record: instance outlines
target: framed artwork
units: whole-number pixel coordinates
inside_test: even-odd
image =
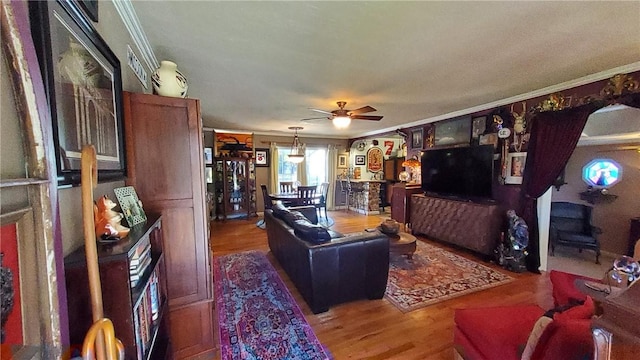
[[[255,165],[258,167],[268,167],[269,165],[270,158],[269,154],[270,150],[267,148],[259,148],[261,149],[256,149],[255,154]]]
[[[98,0],[78,0],[78,2],[80,6],[91,20],[95,22],[98,22],[98,7],[99,5]]]
[[[526,157],[527,153],[525,152],[514,152],[508,154],[507,159],[507,175],[505,178],[505,184],[522,184],[523,174],[525,170]]]
[[[491,144],[496,148],[497,148],[498,142],[498,138],[497,133],[490,133],[488,134],[484,134],[479,136],[479,145],[486,145]]]
[[[131,227],[141,223],[144,223],[147,219],[146,215],[142,207],[142,203],[138,198],[136,191],[132,186],[128,186],[114,189],[118,202],[128,224]]]
[[[213,182],[213,168],[211,167],[206,167],[205,170],[205,179],[207,184],[212,184]]]
[[[476,117],[472,119],[472,139],[478,139],[480,135],[481,135],[485,132],[486,126],[486,116],[482,116],[480,117]]]
[[[213,162],[213,155],[212,148],[207,148],[209,147],[205,148],[204,149],[204,163],[207,165],[211,165]]]
[[[98,181],[111,181],[124,178],[126,169],[122,125],[123,114],[121,69],[119,60],[85,17],[75,1],[66,0],[29,2],[33,37],[40,62],[52,117],[54,145],[56,153],[58,182],[58,186],[77,185],[80,181],[81,150],[84,145],[91,144],[96,148],[98,165]]]
[[[469,116],[465,116],[435,123],[434,146],[447,146],[463,144],[470,144],[471,126],[471,119]]]
[[[365,159],[365,155],[355,155],[355,165],[365,165],[366,160]]]
[[[367,171],[375,173],[382,171],[383,161],[383,155],[382,150],[378,147],[371,147],[367,152]]]
[[[337,167],[340,168],[347,168],[348,166],[348,155],[346,154],[338,154]]]
[[[423,145],[423,129],[416,129],[418,130],[414,130],[411,132],[412,140],[411,144],[412,149],[422,149]]]

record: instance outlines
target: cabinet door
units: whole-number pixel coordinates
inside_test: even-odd
[[[213,352],[214,342],[214,335],[211,323],[213,316],[213,302],[203,302],[190,305],[171,311],[170,316],[170,320],[172,328],[172,340],[176,358],[180,359],[187,358],[193,358],[196,354],[201,359],[213,359],[212,353],[209,358],[204,354]]]
[[[170,306],[178,305],[209,298],[211,277],[209,273],[208,240],[206,236],[206,213],[202,145],[202,134],[198,101],[194,99],[183,99],[141,94],[125,93],[125,123],[128,166],[128,184],[134,186],[145,208],[162,213],[163,217],[163,239],[166,261],[168,295]]]

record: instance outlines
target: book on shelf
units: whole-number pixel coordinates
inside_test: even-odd
[[[149,266],[151,263],[152,259],[149,255],[145,260],[138,268],[135,272],[134,272],[130,270],[130,279],[131,287],[135,287],[139,281],[143,276],[146,270]]]
[[[134,270],[138,267],[139,267],[142,262],[147,258],[151,256],[151,247],[150,243],[147,243],[147,245],[143,247],[139,246],[138,249],[143,249],[139,252],[136,250],[133,257],[132,256],[129,262],[129,266],[130,270]]]

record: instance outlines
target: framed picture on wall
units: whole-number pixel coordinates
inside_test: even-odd
[[[41,66],[53,124],[53,135],[57,164],[58,185],[71,185],[80,183],[81,148],[85,145],[92,145],[96,148],[98,167],[98,180],[109,181],[125,178],[125,160],[122,119],[123,115],[121,66],[117,57],[83,14],[76,1],[35,1],[29,3],[32,22],[32,32]]]
[[[416,129],[418,130],[413,130],[411,133],[412,138],[411,145],[412,149],[422,149],[423,145],[423,129]]]
[[[456,118],[435,123],[435,135],[434,146],[447,146],[464,144],[469,145],[471,132],[471,116],[466,116],[464,117]]]
[[[365,165],[366,162],[365,155],[355,155],[355,165]]]
[[[347,168],[348,166],[348,155],[346,154],[338,154],[337,167],[338,168]]]
[[[481,117],[476,117],[472,119],[472,139],[477,139],[485,132],[486,126],[486,116],[479,116]]]
[[[527,153],[525,152],[515,152],[513,153],[509,153],[507,157],[507,174],[505,178],[505,184],[521,184],[523,179],[523,174],[525,170],[526,157]]]
[[[271,151],[267,148],[262,148],[260,149],[256,149],[255,154],[255,165],[258,167],[268,167],[270,159],[269,158],[269,151]]]
[[[204,163],[207,165],[211,165],[213,162],[213,157],[212,148],[207,148],[209,147],[205,148],[204,149]]]

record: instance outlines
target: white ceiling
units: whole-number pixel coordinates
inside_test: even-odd
[[[317,135],[350,138],[465,114],[583,83],[610,77],[614,72],[640,70],[640,1],[620,2],[470,2],[326,1],[318,2],[296,1],[241,2],[235,1],[134,1],[133,6],[157,60],[174,60],[189,80],[188,96],[201,99],[203,123],[209,127],[234,130],[289,133],[288,126],[304,126],[301,136]],[[300,123],[300,119],[319,116],[308,108],[334,110],[339,100],[346,101],[348,110],[370,105],[379,110],[368,115],[385,115],[380,122],[354,121],[347,130],[337,130],[326,119]]]

